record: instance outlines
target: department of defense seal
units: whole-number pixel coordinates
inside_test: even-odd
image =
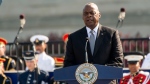
[[[85,64],[82,64],[79,66],[78,67],[76,70],[75,75],[77,81],[81,84],[92,84],[97,80],[98,74],[96,67],[92,64],[88,63],[83,63]]]

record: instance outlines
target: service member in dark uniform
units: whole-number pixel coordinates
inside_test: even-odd
[[[10,78],[8,77],[6,77],[5,73],[4,75],[4,70],[3,65],[4,67],[3,62],[6,60],[2,58],[0,58],[0,84],[12,84],[12,82]]]
[[[125,56],[125,60],[126,59],[128,63],[128,67],[130,72],[128,73],[123,73],[123,77],[120,82],[120,84],[150,84],[150,77],[149,79],[150,73],[149,72],[141,71],[140,68],[140,63],[143,58],[143,56],[137,55],[128,55],[130,56]]]
[[[47,72],[39,69],[37,67],[38,56],[36,56],[37,52],[30,51],[26,51],[25,53],[24,51],[24,57],[26,64],[26,65],[28,69],[28,70],[21,74],[20,74],[18,82],[18,84],[49,84],[50,78],[49,80],[49,76]]]
[[[5,55],[6,47],[7,42],[6,39],[2,38],[0,38],[0,58],[4,58],[5,59],[4,66],[5,71],[12,70],[14,70],[16,66],[16,63],[15,62],[12,58]]]

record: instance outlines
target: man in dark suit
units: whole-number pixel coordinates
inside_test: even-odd
[[[69,35],[69,36],[66,48],[66,54],[64,62],[64,67],[65,67],[82,64],[83,63],[85,63],[85,49],[86,39],[88,36],[89,40],[87,47],[87,50],[89,63],[104,65],[108,65],[122,67],[122,62],[123,62],[122,58],[123,56],[123,52],[118,30],[103,26],[100,23],[99,25],[99,20],[101,17],[101,15],[98,8],[96,4],[92,3],[87,3],[89,4],[86,4],[83,10],[83,20],[86,26],[73,33]]]

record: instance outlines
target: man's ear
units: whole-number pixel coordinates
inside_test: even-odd
[[[44,44],[45,48],[47,48],[47,44],[46,43]]]

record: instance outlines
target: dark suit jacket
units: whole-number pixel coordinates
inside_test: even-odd
[[[87,48],[89,64],[90,63],[104,65],[106,64],[114,66],[118,66],[122,67],[122,62],[123,62],[122,58],[123,56],[123,52],[121,43],[119,35],[117,30],[100,25],[98,31],[95,46],[94,50],[94,54],[92,56],[90,48],[90,44],[88,42]],[[83,27],[83,28],[69,35],[69,36],[66,48],[66,54],[64,62],[64,67],[70,66],[77,65],[84,63],[85,63],[85,51],[86,37],[88,37],[86,27]]]

